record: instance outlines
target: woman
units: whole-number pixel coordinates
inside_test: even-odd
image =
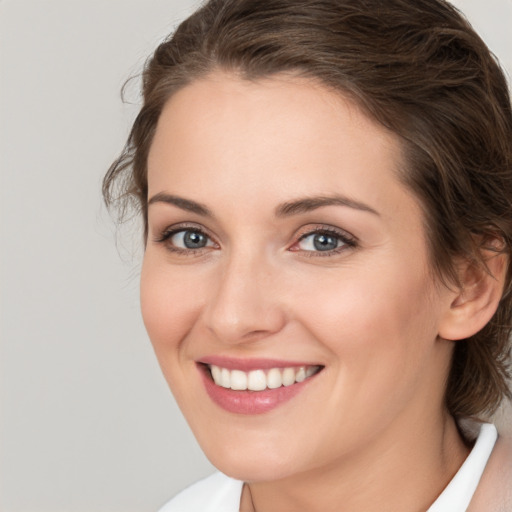
[[[183,23],[157,50],[144,69],[144,102],[125,149],[104,179],[106,202],[134,200],[145,222],[145,253],[141,278],[141,302],[144,321],[166,379],[204,452],[221,472],[189,488],[167,505],[163,511],[418,511],[509,510],[512,476],[510,450],[491,424],[479,424],[511,393],[507,387],[511,310],[509,257],[512,240],[512,115],[506,81],[486,46],[454,8],[439,0],[306,0],[212,0]]]

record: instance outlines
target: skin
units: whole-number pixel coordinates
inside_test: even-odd
[[[455,311],[463,301],[457,291],[438,284],[432,276],[419,203],[396,176],[403,163],[399,139],[363,114],[351,101],[312,82],[286,75],[250,82],[229,74],[218,72],[190,84],[172,96],[161,114],[148,159],[149,198],[166,193],[205,205],[212,216],[154,199],[148,210],[149,231],[141,278],[141,302],[144,321],[165,377],[197,439],[212,463],[227,475],[246,481],[240,510],[275,511],[426,511],[456,472],[469,452],[442,400],[453,347],[442,333],[453,333],[465,318]],[[259,416],[230,413],[213,403],[206,393],[196,361],[210,355],[250,358],[276,358],[325,366],[295,398]],[[334,204],[283,216],[275,215],[281,205],[308,197],[332,197],[335,193],[368,208]],[[348,234],[353,243],[339,242],[339,251],[328,253],[312,250],[305,235],[321,228]],[[203,230],[211,241],[200,251],[185,250],[177,236],[161,241],[168,228]]]

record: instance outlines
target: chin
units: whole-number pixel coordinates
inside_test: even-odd
[[[249,450],[247,445],[242,445],[238,447],[230,446],[221,451],[216,446],[214,450],[204,449],[206,455],[212,464],[220,471],[230,477],[239,480],[247,482],[260,482],[281,480],[297,472],[298,461],[293,461],[269,448]]]
[[[235,463],[223,460],[221,464],[214,464],[218,470],[230,477],[238,480],[251,483],[275,481],[284,479],[295,473],[283,463],[276,465],[269,463],[260,463],[246,460],[244,461],[238,461]]]

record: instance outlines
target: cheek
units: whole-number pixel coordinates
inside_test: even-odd
[[[339,276],[338,280],[334,274],[330,279],[310,285],[307,293],[296,290],[295,297],[306,297],[301,304],[299,314],[314,337],[321,341],[333,354],[337,363],[349,372],[364,374],[371,372],[376,376],[389,375],[397,371],[412,372],[414,367],[422,364],[421,353],[433,346],[436,336],[436,314],[430,292],[431,284],[428,277],[418,268],[404,274],[404,268],[389,264],[383,268],[367,266],[363,269],[353,268]]]
[[[183,272],[171,272],[168,265],[161,264],[150,254],[146,254],[142,267],[140,289],[142,317],[147,331],[159,361],[163,365],[163,358],[169,355],[173,355],[172,349],[177,349],[180,344],[192,327],[199,308],[197,288],[190,283]]]
[[[308,298],[309,308],[302,308],[303,319],[308,319],[308,329],[330,352],[329,380],[332,384],[331,393],[326,398],[325,407],[336,412],[338,419],[332,425],[343,425],[345,417],[350,417],[353,425],[366,426],[368,436],[391,421],[403,411],[414,406],[415,400],[422,401],[433,380],[442,380],[436,369],[434,350],[436,336],[435,313],[432,309],[426,281],[414,279],[407,280],[402,272],[403,281],[396,281],[391,274],[378,280],[354,279],[345,279],[342,286],[323,286],[323,301],[313,293]],[[346,434],[353,437],[355,443],[361,433],[356,430]]]

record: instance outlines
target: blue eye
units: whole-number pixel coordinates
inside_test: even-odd
[[[208,242],[208,237],[204,234],[200,232],[196,231],[187,230],[183,230],[176,233],[170,237],[170,240],[173,244],[175,246],[187,249],[199,249],[207,246]]]
[[[298,240],[291,248],[292,251],[301,251],[304,255],[311,256],[334,256],[348,249],[354,248],[358,245],[356,239],[348,233],[334,228],[318,226],[301,235]]]
[[[208,235],[197,229],[176,229],[164,233],[162,237],[156,241],[161,242],[168,244],[170,250],[179,251],[190,251],[199,250],[208,247],[214,247],[215,245]]]
[[[299,249],[306,251],[319,251],[323,252],[335,250],[346,244],[341,238],[341,237],[337,235],[326,233],[316,232],[318,233],[312,233],[305,236],[299,240],[298,245]]]

